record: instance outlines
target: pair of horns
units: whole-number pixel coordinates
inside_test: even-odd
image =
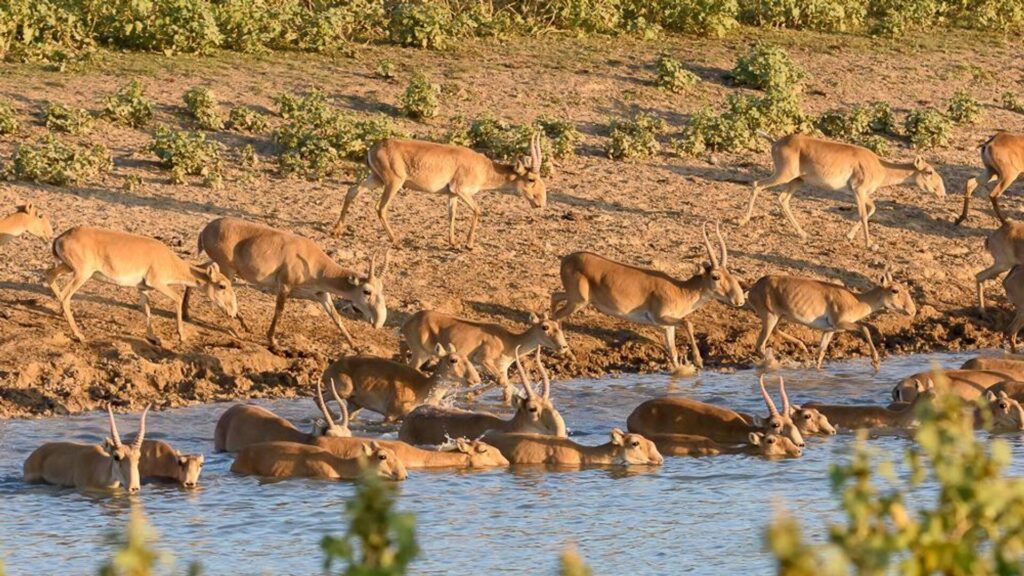
[[[108,403],[107,409],[112,442],[115,448],[121,448],[123,444],[117,428],[113,412],[111,407]],[[132,449],[136,450],[141,449],[142,444],[145,436],[146,420],[148,412],[151,406],[147,405],[142,414],[139,426],[139,432],[135,440],[132,445]]]
[[[341,399],[336,389],[334,377],[330,378],[330,390],[334,400],[338,403],[342,416],[342,423],[340,427],[345,428],[349,427],[349,412],[347,406],[347,402]],[[324,399],[322,382],[317,381],[317,396],[316,398],[317,404],[330,428],[338,427],[333,418]]]
[[[376,267],[377,259],[377,253],[371,255],[369,263],[369,278],[374,278],[379,277],[383,278],[386,274],[389,266],[390,260],[391,248],[389,247],[384,250],[384,257],[382,266],[378,274]]]
[[[523,385],[528,397],[537,395],[530,384],[530,379],[520,360],[520,347],[517,346],[515,352],[515,363]],[[543,392],[541,397],[546,400],[550,398],[550,379],[548,373],[543,365],[540,346],[536,351],[536,363],[542,378],[543,384]]]
[[[727,264],[727,249],[725,241],[720,231],[720,223],[715,221],[715,230],[720,246],[720,258],[715,254],[708,236],[707,229],[709,223],[705,222],[702,228],[703,239],[709,258],[714,266],[725,268]]]
[[[763,398],[769,411],[772,416],[781,416],[775,404],[766,390],[764,375],[760,375],[759,380],[760,390]],[[790,413],[791,405],[784,387],[784,381],[781,375],[779,377],[779,386],[780,392],[783,402],[783,415],[787,417]]]

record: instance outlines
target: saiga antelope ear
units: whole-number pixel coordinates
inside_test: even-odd
[[[538,324],[541,320],[539,316],[535,313],[531,312],[528,320],[530,324]]]
[[[748,434],[748,440],[752,445],[759,446],[761,445],[763,438],[763,433],[752,432]]]
[[[622,430],[618,428],[613,428],[610,433],[611,441],[613,445],[620,446],[624,446],[625,441],[624,438],[624,434]]]
[[[365,456],[371,456],[379,447],[378,442],[372,441],[374,442],[364,443],[362,445],[362,451]]]
[[[439,343],[435,345],[435,347],[434,352],[436,356],[443,357],[447,355],[448,353],[444,347]]]
[[[453,355],[457,353],[457,349],[453,343],[449,343],[448,346],[447,351],[449,355]]]
[[[919,171],[924,171],[927,166],[927,164],[921,155],[914,158],[914,168]]]
[[[349,275],[347,279],[350,285],[354,286],[358,286],[362,283],[360,277],[356,275]]]

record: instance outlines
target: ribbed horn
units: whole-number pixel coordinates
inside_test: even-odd
[[[109,420],[109,424],[111,435],[111,439],[113,443],[115,448],[120,448],[122,445],[121,438],[117,429],[116,425],[115,418],[110,405],[108,403],[107,409]]]
[[[715,223],[715,229],[720,245],[721,252],[720,263],[721,267],[725,268],[727,265],[727,249],[725,240],[721,233],[720,228],[720,224],[717,220]]]
[[[335,423],[327,407],[323,397],[322,382],[317,380],[317,394],[316,401],[318,406],[330,427],[335,427]]]
[[[133,450],[140,450],[145,436],[147,415],[150,409],[151,405],[147,405],[143,412],[140,420],[139,431],[137,436],[133,444]]]
[[[385,249],[383,263],[379,275],[380,279],[381,278],[385,277],[389,268],[391,250],[390,246]]]
[[[375,252],[370,255],[368,276],[371,279],[376,277],[376,259],[377,257]]]
[[[550,396],[550,386],[551,384],[549,376],[543,364],[542,359],[541,349],[539,346],[536,351],[536,362],[543,381],[543,397],[546,401]]]
[[[781,375],[779,377],[779,386],[780,392],[783,402],[783,412],[787,417],[790,413],[791,405],[786,392],[784,385],[784,381]]]
[[[707,233],[707,222],[702,227],[702,232],[704,244],[709,257],[713,266],[718,267],[719,265],[718,259],[713,250]]]
[[[529,380],[529,378],[521,362],[520,355],[520,348],[518,345],[515,349],[515,363],[522,382],[528,396],[534,396],[536,395],[531,386]]]
[[[764,379],[764,375],[760,375],[759,379],[760,391],[769,411],[771,416],[778,416],[779,414],[776,406],[773,401],[770,397],[765,387]]]
[[[336,381],[332,376],[329,381],[330,385],[330,390],[333,397],[338,404],[342,415],[343,420],[342,427],[347,428],[349,425],[350,416],[347,406],[347,401],[345,401],[341,398],[336,389]]]
[[[541,137],[540,132],[535,132],[531,140],[531,150],[530,148],[532,169],[537,172],[541,171],[542,156],[540,139]]]

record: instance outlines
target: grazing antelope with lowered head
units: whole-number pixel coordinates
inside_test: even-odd
[[[984,245],[986,249],[992,256],[994,261],[992,265],[976,273],[976,281],[979,312],[983,315],[985,314],[985,304],[983,284],[1016,266],[1024,263],[1024,223],[1007,220],[987,236]]]
[[[267,442],[283,442],[310,443],[317,437],[350,437],[349,418],[346,404],[336,397],[342,411],[342,422],[338,425],[334,420],[323,399],[321,383],[318,383],[316,401],[323,418],[314,420],[312,432],[308,433],[301,432],[290,422],[261,407],[247,404],[236,404],[223,413],[218,420],[215,430],[214,447],[216,452],[236,452],[248,445]]]
[[[567,438],[535,434],[513,433],[488,433],[483,439],[486,443],[493,445],[507,458],[511,465],[545,465],[557,467],[624,466],[662,465],[664,460],[654,443],[639,434],[626,433],[615,427],[610,433],[610,442],[597,446],[587,446],[581,445]]]
[[[529,320],[530,326],[525,332],[515,333],[498,324],[468,320],[431,310],[423,310],[412,315],[401,327],[402,344],[411,354],[409,363],[418,370],[430,359],[434,357],[439,345],[443,350],[452,345],[474,362],[480,364],[495,378],[503,390],[506,403],[511,402],[514,387],[510,386],[507,371],[516,359],[516,353],[529,354],[542,347],[572,357],[559,321],[550,319],[548,312],[540,316],[531,312]]]
[[[787,397],[783,396],[783,410],[781,414],[765,389],[763,374],[759,379],[760,392],[770,414],[766,418],[744,416],[730,409],[683,397],[665,397],[647,400],[634,409],[627,419],[627,430],[649,436],[660,434],[684,434],[704,436],[717,442],[738,444],[749,442],[751,433],[773,433],[785,436],[802,448],[805,444],[800,430],[791,417],[792,411]],[[780,389],[785,385],[780,377]]]
[[[893,281],[890,273],[886,270],[878,285],[864,292],[856,293],[841,285],[795,276],[771,275],[760,278],[747,292],[747,307],[753,310],[761,320],[762,326],[755,349],[764,357],[767,343],[774,332],[791,342],[795,343],[807,354],[807,347],[799,340],[776,328],[781,319],[809,327],[823,332],[819,345],[816,366],[820,369],[826,352],[834,333],[838,331],[860,331],[867,341],[876,372],[880,367],[880,359],[867,326],[859,322],[879,310],[900,311],[912,317],[916,316],[916,307],[906,287]]]
[[[130,493],[138,492],[140,488],[139,464],[142,444],[144,440],[146,419],[150,407],[144,410],[140,419],[138,435],[131,445],[124,445],[118,432],[112,411],[108,405],[110,435],[101,446],[67,442],[45,443],[30,454],[23,466],[24,479],[25,483],[43,483],[86,490],[105,490],[123,487]]]
[[[648,437],[656,446],[661,454],[669,456],[691,456],[696,457],[735,454],[757,455],[768,458],[797,458],[802,456],[802,449],[787,437],[773,433],[751,432],[748,437],[748,442],[744,444],[723,444],[703,436],[684,434],[655,434]]]
[[[288,442],[267,442],[246,446],[237,454],[230,470],[236,474],[283,478],[315,478],[341,480],[357,480],[368,470],[372,470],[382,478],[399,481],[407,479],[406,469],[393,451],[374,442],[362,444],[360,456],[352,458],[342,458],[318,446]]]
[[[344,357],[329,365],[322,375],[321,381],[330,385],[333,393],[337,382],[336,400],[340,403],[347,402],[354,418],[363,407],[382,414],[385,422],[392,422],[402,418],[418,406],[425,404],[438,404],[450,390],[461,385],[475,385],[480,383],[479,375],[468,358],[451,345],[445,350],[438,345],[436,353],[441,357],[432,375],[428,377],[411,366],[380,357],[352,356]]]
[[[515,394],[513,402],[516,412],[510,421],[493,414],[427,405],[418,407],[406,416],[399,431],[399,439],[414,444],[442,444],[453,438],[477,438],[489,431],[545,434],[560,437],[567,437],[566,425],[550,398],[550,379],[540,357],[540,350],[536,349],[537,364],[543,380],[543,392],[539,395],[533,391],[526,373],[517,355],[515,361],[526,396]]]
[[[183,319],[184,297],[173,287],[202,288],[215,305],[231,317],[237,317],[238,311],[237,303],[230,279],[222,273],[216,263],[198,267],[187,263],[160,241],[139,235],[88,227],[75,227],[63,233],[53,241],[52,251],[58,263],[45,273],[46,281],[60,304],[64,315],[75,338],[83,343],[85,339],[78,327],[70,306],[71,297],[92,277],[124,287],[134,287],[138,290],[141,308],[146,317],[147,339],[158,346],[160,341],[153,327],[148,292],[156,291],[170,298],[176,305],[176,318],[179,341],[184,342],[186,338]],[[72,279],[62,288],[58,287],[57,278],[72,273]]]
[[[274,291],[277,295],[274,313],[267,335],[271,348],[277,348],[275,332],[288,297],[312,300],[318,303],[339,329],[349,346],[355,349],[356,345],[335,308],[332,295],[351,303],[376,329],[384,326],[387,314],[382,278],[386,275],[390,253],[386,251],[382,268],[378,275],[375,256],[370,259],[368,275],[363,275],[341,267],[314,242],[298,235],[239,219],[226,217],[213,220],[199,233],[198,253],[205,252],[220,268],[227,277],[233,280],[237,276],[254,285]]]
[[[738,280],[731,275],[727,268],[727,247],[716,222],[716,231],[720,247],[720,259],[714,252],[707,234],[707,224],[702,229],[704,244],[710,260],[699,273],[686,280],[677,280],[660,271],[640,268],[617,262],[593,253],[579,251],[562,258],[560,271],[563,291],[551,294],[551,318],[561,320],[591,304],[601,312],[620,319],[664,328],[664,346],[673,369],[677,371],[681,368],[675,342],[676,325],[683,324],[688,334],[694,363],[699,368],[704,366],[688,316],[711,298],[738,308],[744,304],[745,296]]]
[[[455,230],[456,208],[460,201],[474,213],[466,240],[467,248],[473,249],[480,211],[474,197],[478,192],[496,190],[517,192],[524,196],[534,208],[543,208],[546,204],[546,188],[540,174],[542,162],[540,134],[536,133],[531,140],[529,157],[522,157],[513,164],[498,163],[466,147],[416,140],[386,139],[372,146],[366,155],[370,173],[362,182],[350,188],[345,198],[341,212],[332,232],[336,237],[341,235],[347,213],[352,202],[362,191],[383,188],[383,193],[376,206],[377,216],[393,245],[398,241],[388,221],[388,208],[394,197],[403,187],[420,192],[447,194],[449,214],[449,242],[456,247]]]
[[[762,190],[782,185],[787,185],[778,198],[784,214],[802,240],[808,237],[794,217],[789,204],[793,195],[803,183],[831,191],[849,190],[854,194],[860,220],[848,231],[847,238],[852,241],[858,229],[862,228],[866,247],[871,246],[867,220],[875,214],[875,205],[871,196],[880,188],[911,182],[924,191],[933,193],[940,198],[945,196],[944,182],[932,166],[919,157],[911,163],[896,163],[881,159],[873,152],[864,147],[817,138],[798,133],[785,136],[772,143],[773,174],[766,179],[754,181],[746,213],[738,223],[742,226],[750,221],[757,196]],[[771,136],[762,135],[771,141]]]
[[[1000,131],[984,142],[980,148],[981,158],[985,168],[980,176],[968,179],[965,184],[963,210],[955,222],[958,226],[968,218],[970,198],[980,183],[986,187],[996,182],[990,193],[990,199],[996,216],[1004,225],[1007,221],[998,204],[998,199],[1024,170],[1024,135]]]
[[[53,236],[53,230],[49,219],[45,216],[30,202],[16,207],[15,212],[7,217],[0,219],[0,246],[25,233],[32,235],[47,241],[51,240]]]
[[[313,444],[343,458],[352,458],[357,456],[362,449],[362,445],[374,442],[393,451],[407,469],[433,469],[446,468],[474,470],[508,466],[509,462],[496,448],[478,440],[456,439],[453,445],[433,450],[426,450],[411,445],[403,441],[393,441],[368,438],[332,438],[323,437],[315,439]]]
[[[172,448],[168,443],[157,440],[145,440],[141,446],[141,455],[139,461],[139,472],[141,478],[154,478],[174,481],[187,488],[196,487],[205,461],[204,455],[198,454],[192,454],[184,455]]]

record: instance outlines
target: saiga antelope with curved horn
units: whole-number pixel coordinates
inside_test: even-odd
[[[707,234],[707,223],[702,228],[704,245],[710,260],[699,273],[686,280],[678,280],[660,271],[640,268],[617,262],[593,253],[577,252],[564,257],[561,263],[560,273],[564,291],[553,293],[551,297],[551,315],[554,320],[561,320],[591,304],[603,313],[623,320],[664,327],[664,347],[674,370],[681,369],[675,342],[676,325],[683,324],[689,338],[694,364],[699,368],[704,366],[688,316],[701,307],[710,298],[737,307],[744,305],[745,296],[738,280],[727,269],[727,247],[716,222],[716,232],[720,246],[720,259],[714,252]]]
[[[237,474],[284,478],[316,478],[338,480],[357,480],[371,469],[378,477],[399,481],[407,479],[407,471],[393,451],[380,445],[375,440],[361,445],[359,457],[343,458],[317,446],[290,442],[268,442],[249,445],[238,452],[230,470]]]
[[[130,493],[136,493],[140,488],[139,463],[149,407],[143,411],[139,424],[139,432],[132,445],[124,445],[118,432],[112,410],[108,405],[110,435],[101,446],[68,442],[57,442],[47,443],[36,449],[26,460],[23,467],[24,481],[28,483],[44,483],[81,489],[107,490],[122,486]]]
[[[825,415],[816,409],[801,405],[791,404],[787,394],[782,376],[779,376],[779,383],[780,395],[783,401],[784,408],[802,435],[807,436],[822,435],[827,436],[836,434],[836,430]],[[788,446],[783,445],[777,446],[770,446],[766,443],[762,447],[766,451],[789,450]],[[738,411],[741,416],[749,422],[754,422],[758,417]]]
[[[16,207],[15,212],[0,220],[0,246],[25,233],[32,235],[47,241],[51,240],[53,236],[53,230],[49,219],[45,216],[30,202]]]
[[[891,274],[887,270],[880,279],[880,284],[864,292],[856,293],[841,285],[795,276],[771,275],[760,278],[747,292],[747,307],[753,310],[761,320],[762,326],[756,346],[757,351],[764,357],[767,343],[774,333],[797,345],[807,354],[807,347],[800,340],[776,328],[781,319],[823,331],[818,350],[816,366],[820,369],[826,352],[834,333],[838,331],[860,331],[867,341],[875,370],[880,368],[880,359],[867,327],[859,322],[878,310],[900,311],[912,317],[916,315],[916,307],[906,287],[893,281]]]
[[[46,282],[54,293],[75,338],[83,343],[85,339],[78,327],[70,306],[72,296],[90,279],[95,278],[124,287],[135,287],[139,293],[140,306],[146,317],[147,339],[158,345],[160,341],[153,327],[148,292],[157,291],[176,303],[176,318],[179,341],[185,342],[184,319],[185,298],[173,287],[202,288],[215,305],[232,318],[238,315],[237,303],[230,279],[223,274],[216,263],[200,266],[188,264],[163,243],[148,237],[97,228],[75,227],[63,233],[52,242],[52,253],[59,262],[45,273]],[[58,288],[58,277],[73,273],[72,279],[62,288]]]
[[[473,215],[466,242],[468,248],[473,249],[480,210],[473,196],[481,191],[496,190],[519,192],[528,200],[534,208],[543,208],[546,203],[546,188],[540,174],[542,162],[540,134],[536,132],[530,142],[530,156],[521,158],[512,165],[496,162],[466,147],[416,140],[386,139],[372,146],[367,154],[367,164],[371,172],[363,181],[348,190],[340,215],[331,232],[340,237],[351,202],[363,191],[384,188],[376,207],[378,218],[392,243],[397,244],[397,238],[388,221],[388,206],[401,188],[431,193],[443,193],[448,195],[449,220],[449,242],[456,246],[455,231],[456,208],[460,201],[472,211]]]
[[[970,198],[980,183],[986,187],[996,182],[989,195],[995,214],[1002,224],[1008,223],[998,204],[998,199],[1016,180],[1024,170],[1024,135],[1001,131],[989,138],[980,147],[981,158],[985,168],[983,173],[979,176],[968,179],[965,185],[963,207],[962,212],[955,222],[958,226],[968,218]]]
[[[350,347],[357,348],[335,307],[332,296],[337,296],[352,303],[375,328],[383,328],[387,315],[382,278],[386,274],[390,252],[385,253],[384,262],[379,274],[376,268],[376,257],[371,257],[367,276],[343,268],[335,262],[314,242],[306,238],[260,224],[225,217],[212,220],[199,234],[198,253],[206,252],[228,278],[233,279],[237,276],[254,285],[275,291],[277,296],[274,313],[267,334],[271,348],[277,348],[275,332],[288,297],[307,299],[317,302],[336,325]]]
[[[756,199],[761,190],[782,185],[787,185],[778,198],[784,214],[801,239],[806,239],[807,235],[796,220],[789,206],[792,196],[803,183],[831,191],[849,190],[854,194],[860,219],[848,232],[847,238],[852,241],[858,229],[862,228],[866,247],[871,245],[867,221],[875,214],[875,204],[871,197],[879,188],[912,182],[919,188],[941,198],[945,196],[944,182],[932,166],[918,156],[913,163],[896,163],[881,159],[873,152],[864,147],[821,139],[797,133],[785,136],[772,143],[773,174],[766,179],[754,181],[746,213],[738,223],[742,226],[747,224],[751,217]],[[762,134],[767,140],[772,141],[771,135]]]

